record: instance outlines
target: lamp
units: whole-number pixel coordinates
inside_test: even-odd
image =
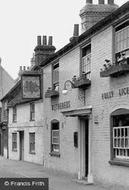
[[[66,95],[68,91],[70,91],[73,87],[74,89],[74,84],[69,80],[67,80],[64,84],[64,89],[63,87],[62,94],[65,95]]]

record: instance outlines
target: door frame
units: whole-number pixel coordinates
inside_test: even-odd
[[[24,130],[20,131],[19,132],[19,160],[23,161],[24,159],[24,152],[23,154],[24,150],[22,153],[22,146],[23,146],[24,149]],[[23,144],[22,144],[22,140],[23,140]]]
[[[78,179],[83,180],[81,179],[86,179],[88,183],[93,183],[93,178],[91,168],[92,161],[91,158],[92,160],[91,151],[91,138],[92,122],[91,114],[90,116],[86,115],[85,117],[79,117],[79,126],[80,124],[79,133],[80,133],[79,138],[79,150],[80,148],[79,155],[79,166]],[[87,119],[88,121],[88,125],[87,123],[88,131],[88,167],[87,167],[88,169],[87,176],[85,176],[86,171],[85,152],[85,129],[86,125],[85,123]]]
[[[84,175],[86,174],[86,148],[85,144],[86,140],[85,135],[85,128],[90,126],[86,126],[86,122],[87,118],[79,118],[80,122],[80,175],[81,179],[84,179],[88,176]],[[87,144],[89,142],[89,138],[88,140]],[[89,155],[89,150],[88,153]]]

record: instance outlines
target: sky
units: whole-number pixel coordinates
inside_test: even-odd
[[[86,0],[0,0],[1,9],[0,12],[0,56],[2,60],[1,64],[8,73],[15,79],[17,78],[20,65],[21,66],[30,66],[30,60],[33,54],[35,47],[37,43],[37,36],[40,35],[53,36],[53,44],[56,48],[56,51],[64,46],[69,43],[69,39],[73,34],[73,28],[74,24],[80,24],[81,20],[79,16],[79,13],[82,8],[86,4]],[[115,0],[115,3],[120,6],[128,0]],[[92,0],[96,4],[99,0]],[[107,0],[104,1],[107,3]]]

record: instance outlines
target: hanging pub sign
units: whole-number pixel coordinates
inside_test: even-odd
[[[30,72],[32,71],[28,72],[27,72],[22,75],[22,98],[25,99],[37,99],[41,98],[41,73],[35,72]]]

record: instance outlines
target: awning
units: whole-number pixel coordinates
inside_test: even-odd
[[[83,107],[69,110],[62,111],[62,114],[66,116],[67,117],[75,117],[79,116],[77,117],[87,116],[91,114],[92,110],[92,106],[85,106],[87,107]]]

